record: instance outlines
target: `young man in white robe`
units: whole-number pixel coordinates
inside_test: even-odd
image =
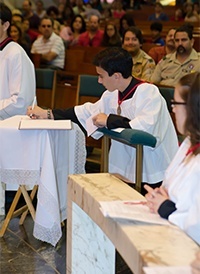
[[[33,102],[35,95],[36,86],[35,85],[35,73],[33,64],[24,50],[20,45],[15,42],[9,37],[10,27],[12,16],[10,9],[4,4],[0,2],[0,120],[3,120],[15,115],[26,115],[27,107]],[[0,215],[5,215],[4,203],[5,205],[5,186],[0,181]]]
[[[158,186],[163,179],[164,173],[176,152],[178,148],[178,143],[176,134],[165,100],[161,95],[158,89],[155,85],[147,83],[132,77],[132,68],[133,64],[132,57],[127,51],[121,48],[107,48],[96,55],[94,62],[98,76],[98,82],[103,85],[106,89],[101,98],[95,103],[88,103],[65,110],[58,109],[52,110],[46,110],[36,107],[32,110],[30,106],[27,113],[27,115],[33,114],[32,118],[47,119],[70,119],[78,124],[86,132],[86,120],[93,115],[93,122],[98,128],[106,127],[109,129],[120,128],[131,128],[145,131],[156,137],[157,142],[155,148],[144,147],[143,176],[143,182],[147,182],[154,187]],[[109,156],[109,172],[114,173],[118,173],[134,183],[135,179],[135,159],[136,161],[135,149],[116,141],[112,140]],[[92,134],[92,138],[99,139],[103,134],[97,131]]]

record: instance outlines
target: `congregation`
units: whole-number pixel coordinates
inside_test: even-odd
[[[168,59],[162,61],[162,64],[156,64],[168,54],[170,64],[169,70],[173,76],[176,75],[177,79],[190,71],[198,71],[199,55],[199,41],[200,39],[198,25],[200,21],[200,14],[198,1],[191,2],[185,1],[174,6],[164,6],[158,1],[132,1],[127,1],[116,0],[114,1],[84,1],[82,0],[70,1],[31,1],[25,0],[20,2],[8,1],[13,15],[12,22],[12,26],[10,34],[13,40],[19,43],[26,51],[34,63],[34,58],[35,54],[40,55],[40,67],[46,67],[61,70],[66,70],[66,67],[71,65],[67,61],[68,51],[77,48],[83,48],[87,47],[96,48],[103,48],[113,46],[126,48],[132,54],[134,63],[133,72],[134,76],[153,83],[170,86],[174,86],[176,82],[171,77],[165,68],[165,64]],[[187,53],[183,53],[184,58],[175,65],[176,60],[176,49],[180,42],[174,43],[174,36],[175,30],[183,25],[191,29],[189,34],[187,30],[190,47],[185,49]],[[177,18],[176,15],[181,10],[182,18]],[[153,23],[147,25],[148,20]],[[177,69],[182,72],[176,74]],[[133,26],[135,29],[128,29]]]
[[[11,22],[0,12],[1,27],[0,38],[0,50],[3,62],[0,66],[2,70],[0,89],[0,121],[16,115],[28,115],[34,119],[69,119],[77,124],[86,135],[86,120],[93,115],[93,123],[99,128],[105,127],[109,129],[124,128],[131,128],[145,131],[156,137],[157,143],[155,149],[144,148],[147,156],[144,161],[142,192],[146,197],[150,211],[156,213],[174,223],[189,235],[195,242],[200,243],[199,232],[199,217],[196,221],[198,199],[193,201],[196,207],[192,213],[194,217],[192,222],[187,216],[176,217],[182,209],[182,201],[178,192],[166,178],[170,175],[166,172],[172,169],[175,157],[179,157],[178,137],[187,136],[180,149],[186,146],[188,150],[195,146],[195,163],[199,161],[199,126],[195,123],[193,130],[189,124],[189,117],[193,122],[191,110],[196,98],[196,105],[199,104],[199,96],[197,91],[199,87],[200,59],[200,8],[199,1],[176,1],[175,5],[169,6],[162,5],[161,1],[85,0],[66,0],[44,1],[40,0],[6,1],[0,1],[1,7],[5,9],[3,2],[8,6],[11,12]],[[77,102],[72,96],[65,105],[64,99],[56,100],[56,94],[78,86],[78,78],[80,74],[98,75],[98,81],[106,90],[96,103],[90,102],[77,106]],[[135,171],[133,172],[135,157],[126,145],[120,145],[116,142],[111,142],[110,151],[110,165],[109,172],[122,174],[130,182],[134,182]],[[38,102],[38,106],[31,105],[37,94],[37,82],[34,76],[34,70],[39,69],[48,68],[55,72],[56,78],[54,100],[52,105],[45,108]],[[172,104],[173,114],[169,112],[165,101],[159,91],[159,87],[168,87],[176,91]],[[0,181],[0,215],[5,215],[5,185]],[[194,273],[200,274],[200,258],[198,253],[196,259],[192,264]],[[174,209],[164,208],[167,212],[167,217],[160,214],[161,209],[166,201]],[[182,130],[177,126],[181,115],[186,119],[186,126]],[[12,70],[4,54],[7,49],[9,56],[9,61],[16,70]],[[182,112],[178,113],[176,105],[187,106]],[[97,139],[101,137],[97,131],[91,136]],[[180,188],[185,198],[189,200],[189,194],[184,194],[184,188]],[[169,193],[163,192],[162,186],[169,187]],[[10,77],[14,79],[10,92]],[[190,144],[191,135],[195,130],[194,138]],[[198,192],[199,186],[195,185],[193,190]],[[188,202],[188,213],[192,205]],[[195,112],[197,124],[199,115]],[[198,164],[195,172],[199,174]],[[174,122],[174,113],[178,123]],[[187,227],[183,222],[187,218]],[[118,108],[114,106],[118,101]],[[193,150],[188,158],[192,157]],[[194,229],[189,226],[193,223]],[[17,85],[18,91],[14,91]],[[6,72],[9,77],[5,77]],[[197,113],[198,105],[195,110]]]

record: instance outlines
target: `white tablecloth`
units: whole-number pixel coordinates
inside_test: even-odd
[[[85,173],[85,161],[86,157],[85,144],[85,137],[83,133],[76,124],[72,124],[72,130],[18,130],[19,122],[23,116],[15,116],[0,122],[0,181],[9,184],[34,185],[39,184],[37,199],[38,197],[33,235],[40,240],[48,242],[55,246],[62,234],[61,229],[61,221],[67,218],[67,178],[69,174]]]

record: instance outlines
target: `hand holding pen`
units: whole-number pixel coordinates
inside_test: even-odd
[[[36,97],[35,95],[31,108],[31,110],[33,110],[36,103]],[[34,114],[32,113],[28,116],[31,118],[33,118]]]

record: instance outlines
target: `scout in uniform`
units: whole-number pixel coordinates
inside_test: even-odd
[[[200,72],[200,53],[196,52],[193,48],[194,40],[192,37],[192,30],[186,26],[182,26],[176,30],[175,35],[175,44],[176,50],[174,53],[166,55],[157,65],[151,78],[151,82],[162,85],[171,86],[175,86],[178,81],[186,74],[196,72]]]
[[[132,56],[133,61],[132,76],[139,78],[146,81],[149,81],[153,72],[155,68],[155,63],[153,59],[146,53],[142,50],[141,51],[142,42],[143,44],[143,39],[141,31],[136,27],[130,27],[125,31],[123,36],[122,47],[128,51]]]

